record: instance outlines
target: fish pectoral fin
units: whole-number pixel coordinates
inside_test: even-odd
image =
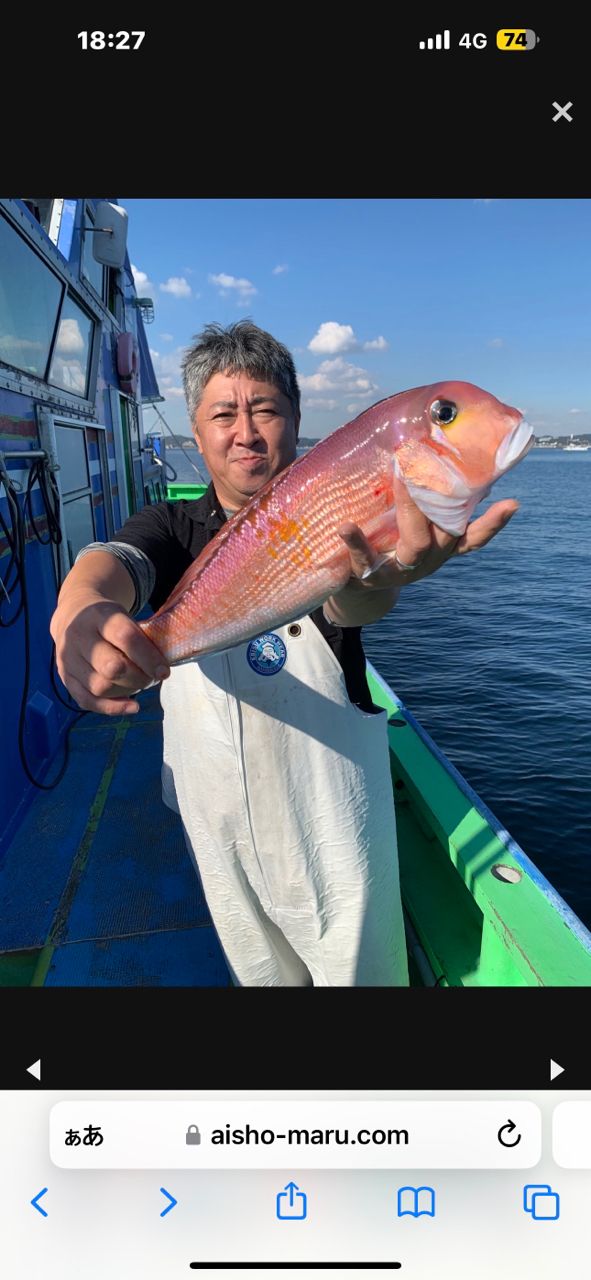
[[[398,530],[395,515],[395,508],[393,507],[387,511],[358,526],[376,553],[393,551],[398,539]],[[344,585],[350,575],[350,564],[346,547],[343,542],[342,549],[334,553],[325,560],[316,563],[315,568],[335,577],[335,589],[337,589],[337,579]]]
[[[399,536],[396,518],[396,508],[393,506],[385,512],[360,526],[365,536],[375,552],[379,553],[392,551],[396,545]]]

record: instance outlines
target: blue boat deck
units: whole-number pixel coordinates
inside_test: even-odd
[[[128,719],[85,714],[70,731],[69,764],[56,790],[38,793],[5,855],[0,882],[0,985],[71,986],[232,986],[231,980],[183,834],[180,819],[162,803],[160,782],[162,713],[157,687],[139,695],[141,711]],[[49,782],[59,769],[57,759],[50,770]]]

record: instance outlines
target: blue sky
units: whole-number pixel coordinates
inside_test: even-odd
[[[167,404],[158,406],[173,429],[189,433],[179,368],[182,353],[203,325],[213,320],[226,324],[247,315],[287,345],[294,357],[302,392],[302,435],[322,437],[379,399],[404,389],[448,378],[471,381],[525,412],[537,433],[566,434],[591,431],[591,397],[589,373],[591,298],[589,264],[590,200],[204,199],[120,199],[129,216],[128,247],[139,294],[153,297],[156,319],[146,330],[160,387]],[[146,408],[145,425],[155,425],[155,411]]]

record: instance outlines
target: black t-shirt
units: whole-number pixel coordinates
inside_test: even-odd
[[[123,527],[115,533],[113,540],[138,548],[148,556],[156,571],[156,583],[149,602],[155,612],[163,604],[187,569],[227,520],[211,483],[205,494],[197,500],[166,501],[146,506],[127,519]],[[327,622],[321,606],[309,615],[333,651],[343,671],[349,699],[364,711],[374,711],[365,671],[366,660],[361,642],[361,627],[342,628]]]

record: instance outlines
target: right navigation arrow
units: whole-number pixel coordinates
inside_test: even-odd
[[[555,1060],[550,1060],[550,1079],[552,1080],[562,1073],[565,1069],[554,1061]]]

